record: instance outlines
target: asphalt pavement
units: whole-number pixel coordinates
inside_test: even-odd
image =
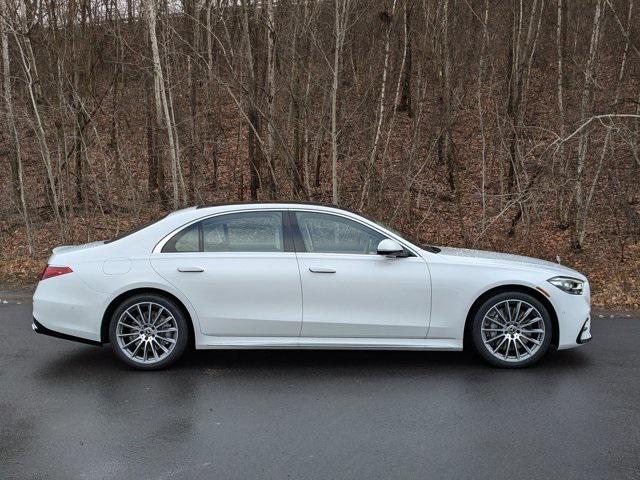
[[[532,369],[508,371],[491,368],[469,353],[341,351],[191,351],[173,369],[157,372],[135,372],[116,362],[109,347],[98,348],[35,334],[31,330],[31,304],[12,300],[0,306],[0,479],[315,479],[640,479],[640,315],[594,318],[592,329],[594,341],[579,349],[553,353]]]

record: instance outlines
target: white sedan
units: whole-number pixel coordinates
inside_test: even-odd
[[[110,342],[117,359],[142,370],[164,368],[176,361],[190,344],[197,349],[301,349],[460,350],[472,345],[487,362],[499,367],[523,367],[535,363],[551,349],[569,349],[590,340],[590,294],[588,281],[582,274],[558,264],[520,256],[461,249],[420,246],[388,228],[346,210],[310,204],[274,203],[189,208],[172,213],[161,220],[114,240],[54,248],[33,297],[33,330],[43,334],[98,345]]]

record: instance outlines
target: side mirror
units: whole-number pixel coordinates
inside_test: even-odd
[[[394,256],[400,256],[404,255],[404,248],[397,242],[393,240],[389,239],[384,239],[378,244],[377,251],[377,255]]]

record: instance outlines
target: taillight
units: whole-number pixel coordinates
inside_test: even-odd
[[[50,278],[70,273],[74,270],[67,266],[55,266],[47,265],[44,269],[40,277],[40,281]]]

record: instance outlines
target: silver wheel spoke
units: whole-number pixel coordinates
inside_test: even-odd
[[[522,302],[517,302],[517,306],[516,311],[514,315],[513,320],[516,322],[518,322],[520,312],[522,304]]]
[[[166,341],[172,344],[174,344],[177,342],[173,339],[160,336],[159,336],[155,338],[157,338],[161,340]]]
[[[498,321],[494,318],[487,318],[487,320],[502,327],[506,327],[506,324]]]
[[[129,313],[129,311],[128,309],[125,313],[140,327],[144,326],[143,325],[139,320]]]
[[[520,327],[523,328],[525,327],[541,321],[542,321],[542,318],[537,317],[530,321],[525,324],[521,324]]]
[[[120,322],[120,326],[121,325],[128,328],[136,330],[140,331],[139,330],[141,329],[137,326],[133,326],[126,324],[122,322]]]
[[[539,345],[542,343],[537,340],[532,338],[525,335],[522,335],[522,338],[533,343],[537,345]]]
[[[163,333],[176,332],[178,331],[177,328],[167,328],[169,329],[161,330],[157,330],[156,333]]]
[[[159,323],[155,325],[154,324],[155,328],[157,328],[163,325],[169,321],[174,320],[172,316],[170,316],[166,318],[166,319]]]
[[[152,323],[155,327],[157,322],[161,315],[164,310],[164,308],[162,307],[160,307]]]
[[[500,348],[507,340],[506,334],[503,339],[493,351],[493,353],[497,353],[497,352]]]
[[[508,354],[511,343],[511,338],[508,338],[507,336],[507,343],[505,349],[505,351],[503,355],[505,359],[508,358]]]
[[[529,354],[533,354],[532,353],[531,349],[524,344],[520,338],[517,339],[520,343],[525,349]]]
[[[509,301],[507,301],[505,305],[506,306],[507,314],[509,321],[509,322],[513,321],[511,311],[509,304]]]
[[[489,339],[484,343],[488,343],[487,344],[490,342],[505,336],[504,332],[503,334],[498,335]]]
[[[140,304],[136,304],[137,309],[140,315],[140,318],[144,325],[144,318],[145,318],[143,313],[142,312]]]
[[[506,324],[508,323],[508,321],[500,311],[497,307],[498,306],[494,306],[493,309],[495,309],[495,310],[502,319],[505,325]]]
[[[155,359],[159,358],[158,357],[158,355],[155,349],[153,339],[152,340],[149,344],[150,349],[151,348],[154,358]]]
[[[169,350],[158,342],[154,337],[153,342],[158,346],[166,353],[169,353]]]
[[[529,307],[526,311],[521,317],[522,318],[517,319],[518,323],[520,323],[525,320],[534,309],[533,307]]]
[[[137,340],[141,340],[140,339],[139,337],[125,344],[122,348],[125,348],[131,345],[137,341]]]
[[[144,340],[141,339],[134,350],[131,354],[131,357],[134,358],[141,344],[145,343]]]

